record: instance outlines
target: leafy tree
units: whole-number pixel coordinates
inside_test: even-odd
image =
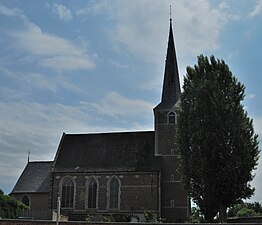
[[[1,189],[0,191],[0,218],[10,219],[14,219],[18,217],[20,210],[21,210],[28,207],[24,205],[24,204],[18,201],[14,198],[9,196],[10,195],[4,195],[4,193]]]
[[[237,217],[244,217],[255,216],[257,215],[255,211],[253,210],[255,209],[251,209],[249,208],[244,207],[240,209],[237,213]]]
[[[237,217],[238,210],[239,212],[244,206],[245,208],[243,200],[241,203],[235,204],[231,206],[228,210],[227,215],[229,217]]]
[[[223,60],[221,61],[212,56],[210,58],[200,55],[198,58],[198,64],[193,67],[187,67],[187,73],[184,81],[183,92],[181,96],[181,110],[178,117],[177,142],[178,148],[180,155],[180,171],[186,188],[189,192],[193,200],[200,208],[205,217],[206,221],[212,221],[219,210],[219,216],[221,221],[226,221],[226,208],[236,203],[241,199],[250,197],[254,192],[254,188],[251,187],[250,182],[253,178],[252,172],[256,167],[259,157],[258,138],[253,129],[253,123],[245,111],[241,102],[244,98],[244,87],[232,74],[228,67]]]
[[[248,208],[252,208],[257,214],[262,215],[262,207],[261,203],[260,203],[257,201],[253,203],[246,203],[246,204]]]
[[[203,223],[204,221],[204,217],[201,212],[199,207],[192,207],[191,210],[191,214],[188,221],[190,223]]]
[[[262,214],[262,205],[258,202],[252,202],[254,203],[248,202],[243,202],[234,205],[228,209],[228,217],[235,217],[252,216],[261,216]]]

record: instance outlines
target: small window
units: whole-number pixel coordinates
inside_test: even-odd
[[[29,207],[30,205],[30,201],[28,196],[26,195],[24,195],[21,201],[22,201],[22,203]]]
[[[119,207],[119,188],[120,190],[119,180],[115,177],[111,179],[109,183],[109,209],[118,209]]]
[[[92,177],[89,181],[88,186],[88,208],[96,208],[97,202],[97,183],[95,179],[93,178]]]
[[[172,183],[173,181],[174,183],[174,175],[172,174],[170,179]]]
[[[174,200],[171,200],[170,205],[172,207],[173,207],[175,206],[174,202],[175,204]]]
[[[174,149],[171,149],[170,152],[171,155],[174,155]]]
[[[168,115],[168,123],[171,124],[175,124],[176,122],[176,114],[174,112],[170,112]]]
[[[74,204],[74,200],[75,190],[74,182],[69,178],[67,178],[63,180],[62,185],[62,192],[61,207],[64,208],[73,208]]]

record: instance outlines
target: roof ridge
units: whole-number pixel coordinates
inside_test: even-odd
[[[32,161],[28,162],[28,164],[33,163],[52,163],[55,161],[51,160],[45,160],[47,161],[42,160],[40,161]]]
[[[128,134],[135,133],[133,134],[138,133],[150,133],[155,131],[153,130],[149,130],[147,131],[116,131],[108,132],[104,132],[98,133],[100,132],[95,133],[97,132],[85,133],[67,133],[64,135],[69,136],[77,136],[92,135],[103,135],[118,134]]]

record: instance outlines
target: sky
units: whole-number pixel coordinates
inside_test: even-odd
[[[255,130],[262,144],[262,90],[261,86],[262,78],[261,66],[262,60],[262,0],[131,0],[0,0],[0,160],[0,187],[7,195],[11,191],[27,163],[29,149],[30,151],[30,161],[53,161],[62,133],[82,133],[149,130],[153,130],[153,109],[160,101],[169,27],[170,5],[172,5],[171,12],[181,84],[186,73],[186,67],[196,64],[198,55],[203,54],[225,60],[232,72],[245,87],[246,96],[243,104],[248,114],[253,120]],[[252,185],[257,189],[251,201],[262,201],[262,163],[259,163]]]

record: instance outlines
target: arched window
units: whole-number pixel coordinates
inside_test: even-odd
[[[22,201],[22,203],[29,207],[30,205],[30,201],[28,196],[26,195],[24,195],[21,201]]]
[[[176,122],[176,114],[174,112],[170,112],[168,115],[168,123],[171,124],[175,124]]]
[[[74,183],[71,178],[67,178],[62,181],[62,190],[61,203],[61,207],[64,208],[72,208],[74,207],[74,203],[75,187]]]
[[[97,183],[95,179],[93,178],[91,178],[88,183],[88,208],[96,208],[97,206]]]
[[[120,190],[119,180],[116,178],[114,177],[110,180],[109,185],[109,209],[118,209],[119,207],[119,199],[120,193],[119,188]]]

